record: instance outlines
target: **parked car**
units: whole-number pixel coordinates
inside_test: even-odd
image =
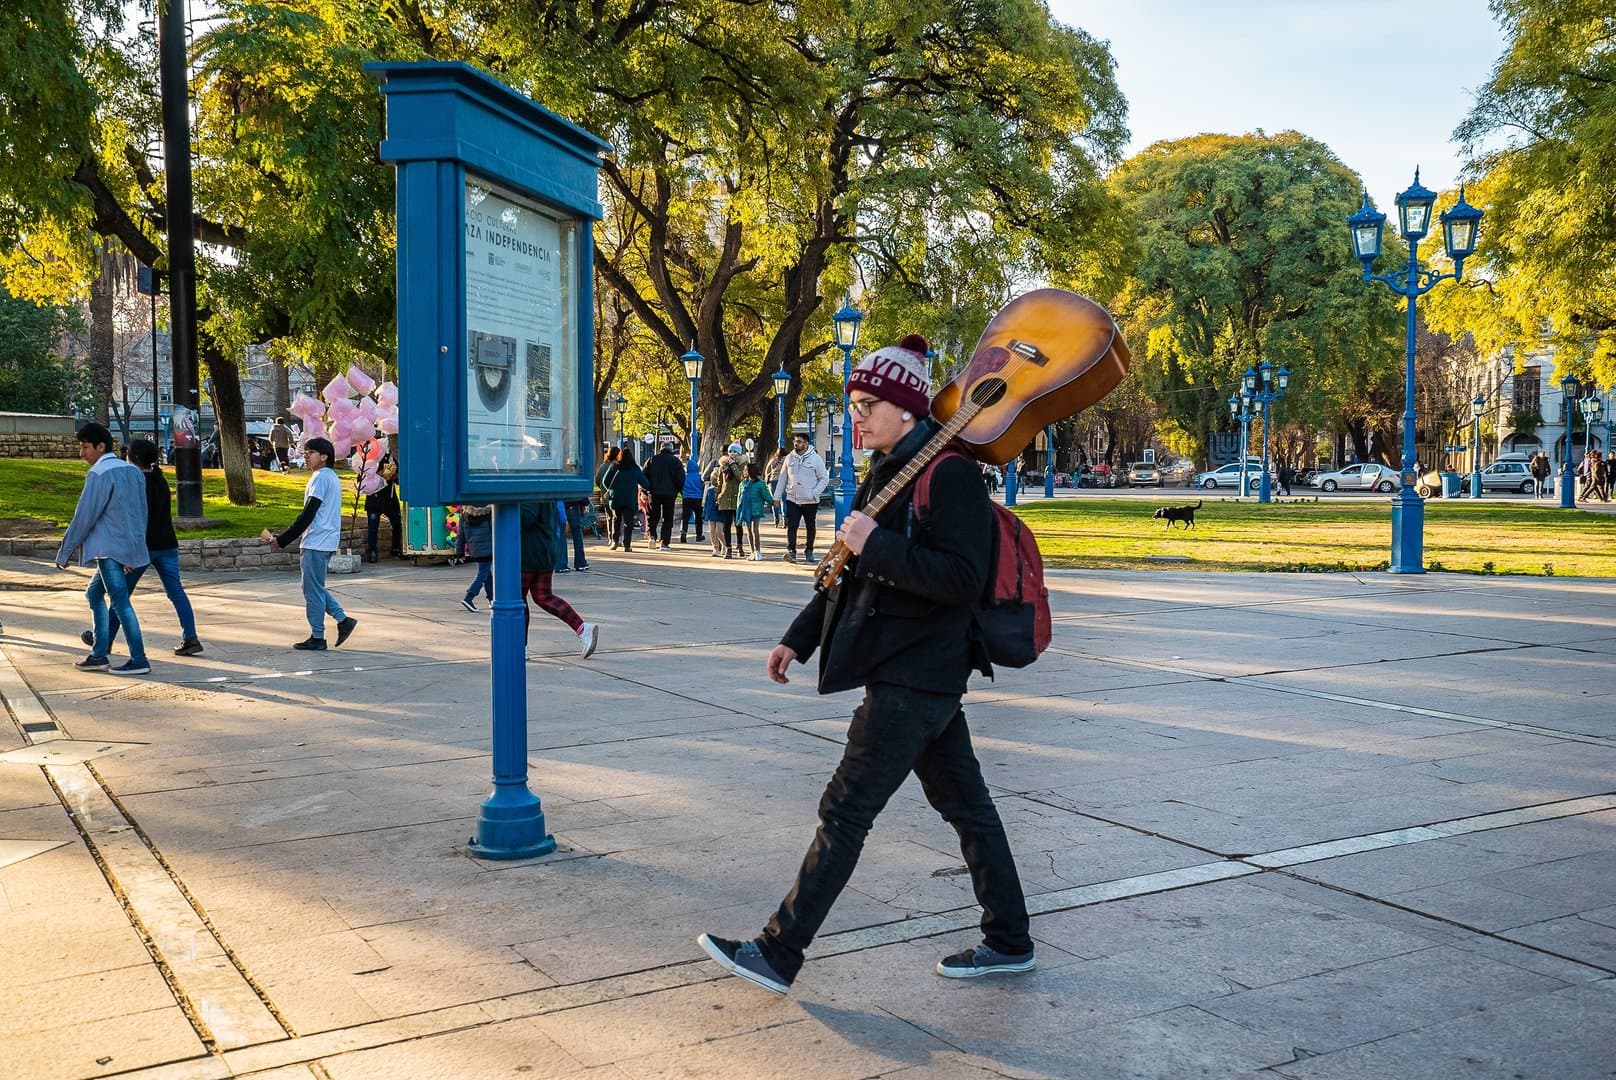
[[[1210,490],[1225,487],[1239,490],[1242,467],[1242,462],[1235,461],[1197,475],[1195,482],[1196,487]],[[1255,490],[1260,482],[1262,467],[1261,460],[1251,459],[1244,464],[1249,490]]]
[[[1132,463],[1128,469],[1126,482],[1128,487],[1139,486],[1163,486],[1163,480],[1161,472],[1154,463],[1140,461]]]
[[[1501,457],[1481,470],[1481,481],[1483,493],[1489,490],[1505,490],[1531,494],[1534,484],[1529,469],[1529,462],[1525,460],[1511,460]]]
[[[1330,472],[1321,473],[1313,479],[1313,485],[1326,492],[1345,490],[1392,492],[1401,486],[1398,473],[1386,466],[1376,463],[1358,463]]]
[[[1079,487],[1108,488],[1116,486],[1116,479],[1110,467],[1102,462],[1084,467],[1079,483]]]
[[[1190,486],[1194,481],[1197,471],[1191,459],[1180,459],[1161,469],[1162,478],[1164,485],[1183,486]]]

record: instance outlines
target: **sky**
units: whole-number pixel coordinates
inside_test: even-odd
[[[1411,182],[1417,165],[1424,185],[1438,192],[1456,185],[1463,161],[1451,137],[1504,49],[1504,38],[1482,0],[1097,0],[1045,0],[1054,18],[1110,43],[1120,87],[1128,100],[1129,155],[1159,140],[1210,132],[1237,134],[1294,130],[1324,143],[1363,178],[1373,200],[1384,209]]]

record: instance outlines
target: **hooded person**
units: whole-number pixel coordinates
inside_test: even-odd
[[[875,817],[913,771],[928,800],[956,830],[982,914],[983,944],[939,960],[934,970],[948,979],[1026,972],[1035,966],[1025,901],[1007,839],[976,759],[960,704],[972,669],[988,671],[984,649],[972,630],[975,606],[989,576],[994,520],[979,466],[964,456],[947,455],[932,466],[927,512],[915,514],[912,485],[872,516],[861,511],[932,437],[926,340],[912,335],[864,357],[848,382],[850,409],[864,446],[875,453],[837,537],[853,553],[842,576],[825,591],[816,591],[767,658],[766,673],[776,683],[787,683],[787,667],[820,651],[818,691],[825,694],[863,687],[865,700],[853,712],[841,762],[819,803],[820,824],[794,883],[761,934],[746,941],[701,934],[697,942],[724,970],[782,995],[803,966],[803,956],[853,872]]]

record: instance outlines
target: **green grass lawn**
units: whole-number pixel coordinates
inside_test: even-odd
[[[1390,558],[1390,506],[1386,497],[1334,502],[1294,501],[1272,503],[1204,501],[1194,529],[1168,528],[1150,516],[1157,506],[1193,503],[1196,497],[1186,491],[1182,496],[1149,501],[1091,498],[1024,503],[1016,510],[1034,531],[1048,564],[1057,567],[1249,571],[1268,570],[1323,571],[1384,568]],[[1427,501],[1424,551],[1428,570],[1616,577],[1616,517],[1581,511],[1564,512],[1546,501],[1535,504],[1441,499]],[[1189,562],[1160,560],[1149,556],[1186,556]]]
[[[61,531],[71,518],[87,469],[79,460],[2,459],[0,467],[0,536],[39,536]],[[308,473],[300,470],[288,474],[254,470],[257,504],[245,507],[232,505],[226,500],[223,470],[203,470],[204,516],[221,520],[222,524],[208,529],[179,530],[179,537],[230,537],[256,535],[265,527],[280,531],[292,522],[302,505]],[[345,482],[345,511],[351,507],[352,485]],[[172,467],[164,466],[171,488],[174,482]]]

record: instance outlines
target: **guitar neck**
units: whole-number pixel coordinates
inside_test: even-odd
[[[878,514],[894,499],[900,495],[937,456],[941,454],[980,410],[980,406],[967,400],[930,440],[926,442],[862,509],[863,513],[872,517]]]

